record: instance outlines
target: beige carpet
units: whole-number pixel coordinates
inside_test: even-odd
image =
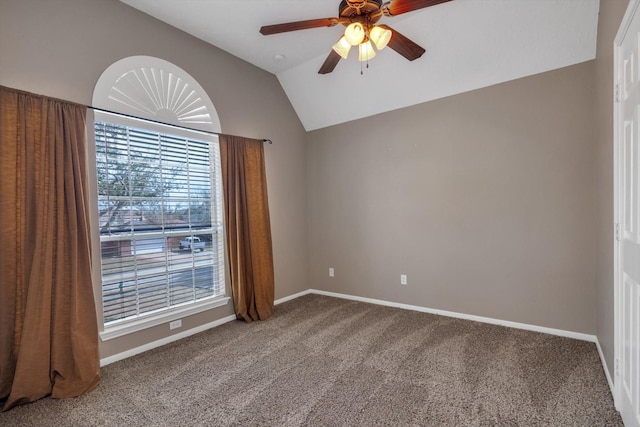
[[[103,368],[101,385],[95,391],[76,399],[57,400],[47,399],[0,414],[0,425],[51,426],[300,426],[384,425],[389,426],[598,426],[623,425],[614,408],[595,344],[547,335],[316,295],[308,295],[277,306],[274,316],[265,322],[233,322]]]

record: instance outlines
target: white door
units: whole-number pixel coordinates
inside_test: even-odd
[[[640,213],[639,180],[640,118],[640,13],[638,13],[638,1],[632,1],[616,39],[616,74],[617,78],[616,95],[616,148],[617,164],[616,197],[617,237],[616,302],[616,405],[620,412],[627,427],[640,427],[640,253],[640,236],[639,227]]]

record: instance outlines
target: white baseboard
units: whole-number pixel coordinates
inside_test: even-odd
[[[422,312],[473,321],[497,325],[543,333],[597,343],[597,337],[593,335],[539,326],[485,317],[429,308],[418,306],[392,302],[381,300],[344,294],[311,289],[310,293],[358,301],[380,305]]]
[[[615,398],[616,396],[614,384],[611,377],[609,372],[607,363],[605,358],[600,344],[598,338],[597,340],[597,337],[595,342],[604,371],[607,381],[611,391],[613,397],[615,402],[616,400]]]
[[[279,299],[274,302],[275,306],[311,293],[333,297],[392,307],[440,315],[485,323],[538,332],[596,343],[610,387],[614,388],[599,344],[596,336],[587,334],[539,326],[497,319],[417,306],[375,299],[313,289],[309,289]],[[161,346],[218,326],[236,319],[236,315],[230,315],[212,322],[152,342],[126,351],[118,354],[101,359],[100,365],[104,366]]]
[[[308,294],[312,292],[311,288],[306,290],[275,300],[274,304],[277,305],[297,298]]]
[[[129,350],[104,358],[100,360],[100,365],[104,366],[150,350],[190,336],[218,326],[236,319],[236,315],[230,315],[212,322],[175,334]],[[279,299],[273,302],[276,305],[297,298],[310,293],[312,290],[307,290],[288,296]]]
[[[179,333],[146,344],[102,359],[100,361],[100,367],[104,366],[136,355],[187,337],[204,331],[237,319],[235,315],[230,315],[220,319]]]

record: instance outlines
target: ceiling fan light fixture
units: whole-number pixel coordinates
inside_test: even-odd
[[[374,26],[370,32],[369,37],[373,42],[378,50],[381,50],[386,47],[389,42],[391,38],[392,34],[391,30],[385,29],[378,26]]]
[[[376,25],[383,16],[391,17],[452,1],[453,0],[339,0],[338,16],[334,17],[302,20],[263,26],[258,31],[263,35],[286,33],[301,30],[326,27],[344,26],[343,36],[333,46],[317,74],[327,74],[332,72],[341,60],[347,58],[352,46],[358,46],[359,54],[359,62],[367,62],[375,56],[377,51],[384,49],[387,45],[393,50],[408,60],[413,61],[419,58],[425,53],[425,49],[385,24]],[[361,63],[361,75],[364,65]]]
[[[347,41],[345,36],[342,36],[337,43],[332,46],[333,50],[340,55],[343,59],[347,59],[350,50],[352,46],[348,41]]]
[[[370,41],[366,41],[366,42],[360,44],[359,47],[359,61],[363,62],[371,59],[375,57],[376,53]]]
[[[364,28],[362,24],[358,22],[355,22],[350,24],[350,25],[346,27],[344,35],[350,45],[354,46],[358,45],[362,43],[365,37],[365,32]]]

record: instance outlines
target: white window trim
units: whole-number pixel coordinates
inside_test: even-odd
[[[135,318],[123,319],[110,322],[104,326],[104,330],[100,334],[101,341],[106,341],[166,323],[228,304],[230,297],[224,296],[211,299],[205,299],[194,302],[186,303],[184,305],[161,309],[156,312],[147,313]]]

